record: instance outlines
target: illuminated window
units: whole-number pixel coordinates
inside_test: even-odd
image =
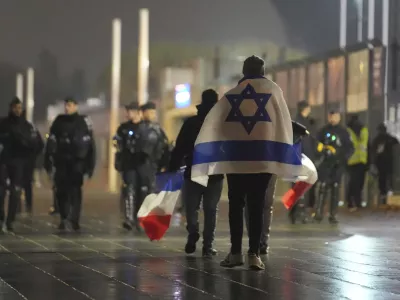
[[[383,56],[382,46],[378,48],[375,48],[373,52],[373,60],[372,73],[373,79],[372,77],[373,85],[373,95],[376,96],[381,96],[383,95],[382,86],[383,64],[382,62]]]
[[[287,71],[283,71],[276,73],[276,82],[280,88],[281,88],[285,97],[286,98],[288,94],[288,75]]]
[[[289,92],[290,90],[288,102],[290,103],[292,107],[296,107],[297,102],[304,100],[305,94],[305,69],[303,68],[295,68],[297,69],[292,69],[290,72],[290,87]]]
[[[328,61],[328,102],[341,102],[345,100],[345,57],[339,57],[337,58],[333,58]]]
[[[308,77],[309,90],[308,97],[308,101],[311,106],[323,105],[324,103],[324,66],[322,62],[318,63],[314,63],[309,66]]]
[[[349,73],[347,103],[347,112],[352,113],[363,111],[368,109],[368,72],[369,68],[368,63],[368,50],[363,50],[358,52],[350,54],[349,59]]]

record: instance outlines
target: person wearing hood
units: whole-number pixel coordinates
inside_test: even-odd
[[[350,118],[347,128],[354,148],[354,152],[348,160],[348,169],[349,179],[347,191],[347,200],[349,211],[354,211],[362,207],[362,194],[365,178],[365,174],[367,170],[368,154],[368,145],[369,135],[368,130],[359,120],[357,115],[355,115]]]
[[[31,123],[27,121],[23,115],[23,108],[22,103],[19,98],[14,98],[9,105],[10,110],[8,116],[4,118],[0,121],[0,200],[0,223],[4,226],[7,231],[12,231],[18,208],[21,201],[21,194],[24,181],[24,168],[31,153],[36,152],[38,138],[37,131]],[[8,178],[10,182],[9,188],[10,192],[7,218],[5,220],[4,204],[6,193]]]
[[[399,142],[397,138],[388,133],[386,127],[383,123],[378,126],[378,132],[377,136],[373,139],[372,143],[371,152],[371,161],[378,174],[378,180],[380,196],[379,201],[379,205],[383,206],[387,204],[387,196],[392,193],[393,183],[393,176],[394,151],[396,146],[398,146]]]
[[[196,252],[196,244],[200,237],[200,232],[198,219],[198,215],[201,201],[203,201],[204,221],[202,256],[207,257],[211,257],[217,253],[213,246],[217,215],[217,208],[221,196],[223,184],[223,175],[218,175],[210,176],[207,188],[191,180],[191,169],[193,161],[193,153],[195,142],[205,119],[208,113],[218,101],[218,94],[213,89],[203,91],[201,104],[197,106],[198,111],[196,116],[188,118],[184,123],[177,137],[175,147],[172,152],[169,167],[169,171],[177,171],[182,165],[186,165],[184,176],[185,180],[182,190],[182,201],[186,209],[186,213],[188,237],[185,249],[186,254],[190,254]]]

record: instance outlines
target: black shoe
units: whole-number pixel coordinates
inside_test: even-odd
[[[191,254],[195,252],[196,250],[196,244],[200,237],[201,236],[197,233],[198,234],[189,235],[188,238],[187,242],[185,246],[185,251],[187,254]]]
[[[7,232],[14,232],[14,229],[12,223],[8,223],[7,222],[6,227]]]
[[[219,253],[218,252],[216,249],[210,248],[203,248],[202,251],[202,256],[207,258],[211,258]]]
[[[260,255],[267,255],[269,250],[269,247],[267,245],[263,245],[261,246],[260,247]]]
[[[61,221],[58,227],[59,230],[65,230],[66,228],[65,221],[63,221],[65,220]]]
[[[339,223],[336,217],[332,216],[330,217],[329,218],[329,223],[333,225],[337,225]]]
[[[315,222],[320,223],[322,222],[323,218],[322,216],[315,215],[313,219],[314,219]]]
[[[302,218],[302,224],[306,224],[309,223],[309,219],[305,214]]]
[[[71,226],[74,231],[79,231],[81,229],[79,223],[77,222],[71,222]]]
[[[132,226],[129,222],[125,221],[124,223],[123,221],[122,227],[127,230],[130,231],[132,230]]]

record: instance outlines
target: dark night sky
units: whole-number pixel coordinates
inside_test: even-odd
[[[0,61],[12,62],[23,67],[35,64],[39,50],[46,48],[56,55],[63,73],[68,72],[77,67],[83,67],[87,73],[89,81],[93,81],[98,74],[108,63],[110,58],[111,22],[114,17],[121,17],[123,24],[123,50],[127,51],[134,48],[137,40],[138,8],[147,6],[150,10],[150,32],[152,41],[204,41],[220,43],[237,39],[238,35],[274,41],[280,44],[287,44],[287,38],[283,32],[287,30],[281,21],[276,9],[269,0],[203,0],[199,1],[181,0],[41,0],[0,0]],[[280,3],[286,2],[289,14],[292,12],[294,22],[289,27],[296,27],[299,22],[299,11],[303,20],[307,20],[314,12],[301,12],[301,5],[298,9],[294,6],[308,2],[320,3],[328,0],[276,0]],[[321,37],[321,28],[317,34]]]

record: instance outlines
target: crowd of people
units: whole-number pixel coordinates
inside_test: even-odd
[[[366,199],[363,199],[363,191],[367,172],[377,179],[379,192],[378,206],[386,206],[388,198],[392,193],[393,187],[395,145],[399,144],[397,139],[393,135],[389,134],[386,127],[382,122],[377,129],[378,134],[370,140],[368,128],[359,120],[357,115],[350,116],[347,126],[341,125],[341,116],[338,110],[331,110],[328,115],[328,124],[318,131],[315,122],[311,116],[311,108],[305,100],[298,104],[298,114],[295,120],[307,127],[311,134],[302,139],[302,150],[316,165],[318,170],[319,182],[311,188],[307,195],[301,199],[289,213],[290,220],[294,224],[298,218],[305,224],[312,218],[318,222],[322,220],[325,203],[327,201],[328,191],[330,191],[330,216],[329,220],[333,223],[337,223],[336,215],[339,201],[340,184],[345,173],[346,175],[346,190],[345,201],[350,212],[354,212],[366,206]]]
[[[202,255],[210,258],[217,254],[214,243],[218,206],[225,176],[228,184],[229,220],[232,247],[229,254],[220,264],[224,267],[234,267],[244,264],[242,249],[243,224],[246,225],[249,238],[248,263],[251,269],[265,269],[259,254],[268,254],[268,243],[277,178],[281,175],[274,164],[284,162],[284,158],[276,154],[283,144],[273,140],[262,144],[261,156],[270,155],[266,159],[270,164],[257,169],[228,167],[229,171],[209,171],[208,184],[204,186],[192,180],[192,168],[197,138],[210,113],[219,101],[219,96],[216,91],[209,89],[204,91],[196,115],[187,119],[180,130],[173,150],[164,132],[156,120],[156,106],[151,102],[141,106],[134,101],[125,107],[128,120],[120,125],[113,140],[116,148],[115,168],[121,175],[123,182],[121,189],[121,210],[123,217],[122,227],[127,230],[140,229],[137,214],[145,197],[154,191],[155,177],[158,172],[175,172],[184,166],[185,170],[182,192],[182,209],[186,216],[187,240],[184,251],[189,254],[196,252],[196,245],[200,238],[199,213],[201,205],[204,212],[204,221]],[[313,119],[310,105],[305,101],[298,103],[298,114],[290,129],[267,125],[275,121],[273,115],[289,116],[289,112],[281,90],[275,83],[264,77],[264,60],[253,55],[244,61],[243,77],[233,91],[255,95],[266,114],[259,107],[258,118],[266,124],[264,128],[258,127],[258,135],[267,130],[270,137],[277,137],[283,133],[286,137],[294,139],[289,144],[301,139],[302,152],[313,161],[318,171],[319,182],[288,212],[292,223],[299,219],[305,223],[311,218],[317,222],[323,221],[325,204],[329,200],[329,223],[338,224],[337,216],[340,185],[344,174],[348,173],[347,200],[348,208],[352,211],[362,206],[362,193],[365,175],[368,169],[376,173],[379,179],[380,203],[385,205],[388,193],[392,190],[393,172],[392,156],[397,139],[390,135],[383,124],[378,127],[379,134],[370,142],[368,130],[356,116],[352,116],[346,127],[341,124],[341,113],[337,108],[328,112],[328,124],[319,129]],[[26,210],[32,212],[32,185],[35,162],[44,147],[44,168],[53,180],[54,200],[53,212],[60,215],[59,230],[71,229],[78,232],[82,202],[82,187],[85,177],[92,177],[95,168],[96,152],[92,124],[87,116],[79,114],[76,100],[68,97],[65,101],[65,113],[58,116],[51,126],[45,147],[39,132],[25,119],[21,100],[15,99],[11,102],[9,114],[0,120],[0,222],[11,232],[21,201],[21,191],[25,190]],[[237,121],[243,124],[243,130],[229,133],[234,138],[248,139],[257,123],[240,115],[240,111],[228,115],[223,124]],[[231,153],[237,161],[247,161],[237,153],[260,151],[250,148]],[[8,213],[4,213],[4,200],[8,189],[9,193]],[[228,96],[234,92],[227,92],[227,100],[235,107],[236,98]],[[275,103],[267,107],[268,99],[272,97]],[[267,92],[256,92],[254,86]],[[214,127],[224,133],[224,128]],[[247,160],[252,161],[250,152]]]

